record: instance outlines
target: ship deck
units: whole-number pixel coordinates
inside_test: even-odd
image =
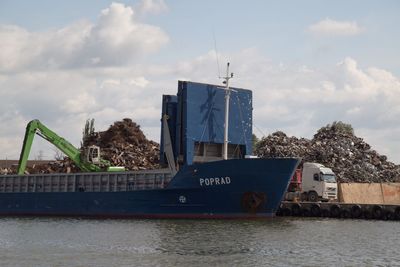
[[[88,173],[77,173],[63,174],[65,173],[49,174],[19,175],[4,175],[0,176],[0,193],[16,193],[39,192],[112,192],[129,191],[144,190],[161,189],[166,187],[172,178],[171,172],[167,169],[158,169],[156,170],[128,171],[129,172],[110,172]]]

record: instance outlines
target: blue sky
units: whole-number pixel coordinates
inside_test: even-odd
[[[95,117],[98,128],[105,128],[114,121],[128,116],[139,122],[147,135],[158,141],[160,104],[161,94],[175,93],[178,79],[215,83],[219,83],[213,34],[215,36],[221,68],[229,60],[236,75],[232,85],[254,90],[254,122],[259,130],[254,130],[257,135],[282,130],[289,134],[311,138],[317,129],[338,119],[353,125],[357,134],[371,144],[380,153],[389,155],[389,159],[400,164],[400,99],[400,58],[398,50],[400,46],[400,3],[396,1],[169,1],[156,0],[118,1],[17,1],[1,0],[0,5],[0,102],[2,108],[0,122],[10,126],[0,131],[0,145],[4,154],[0,157],[18,157],[25,125],[31,119],[38,118],[74,143],[79,144],[81,129],[87,117]],[[50,147],[39,141],[33,150],[46,150],[45,156],[51,158],[53,153]]]

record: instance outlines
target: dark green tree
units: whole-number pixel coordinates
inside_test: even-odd
[[[253,150],[255,150],[257,145],[259,141],[259,139],[253,132],[252,137],[252,144]]]
[[[93,135],[95,131],[94,122],[95,121],[93,117],[92,119],[87,119],[84,126],[82,134],[83,134],[81,145],[82,146],[86,145],[85,144],[85,141],[92,135]]]

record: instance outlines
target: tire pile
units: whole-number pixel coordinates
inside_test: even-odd
[[[311,140],[303,138],[289,137],[284,133],[279,131],[261,139],[257,144],[255,150],[255,155],[265,158],[274,157],[302,157],[302,162],[315,162],[320,163],[332,169],[340,182],[400,182],[400,166],[388,161],[386,156],[380,154],[371,148],[362,138],[355,136],[351,125],[340,122],[335,122],[320,129]]]

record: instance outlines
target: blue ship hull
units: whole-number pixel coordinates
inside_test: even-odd
[[[100,217],[132,217],[155,218],[243,218],[270,217],[274,215],[285,192],[299,160],[291,158],[284,158],[280,159],[236,159],[184,166],[163,189],[158,189],[110,192],[0,192],[0,215],[23,216],[77,216]],[[0,178],[4,179],[7,175]]]

